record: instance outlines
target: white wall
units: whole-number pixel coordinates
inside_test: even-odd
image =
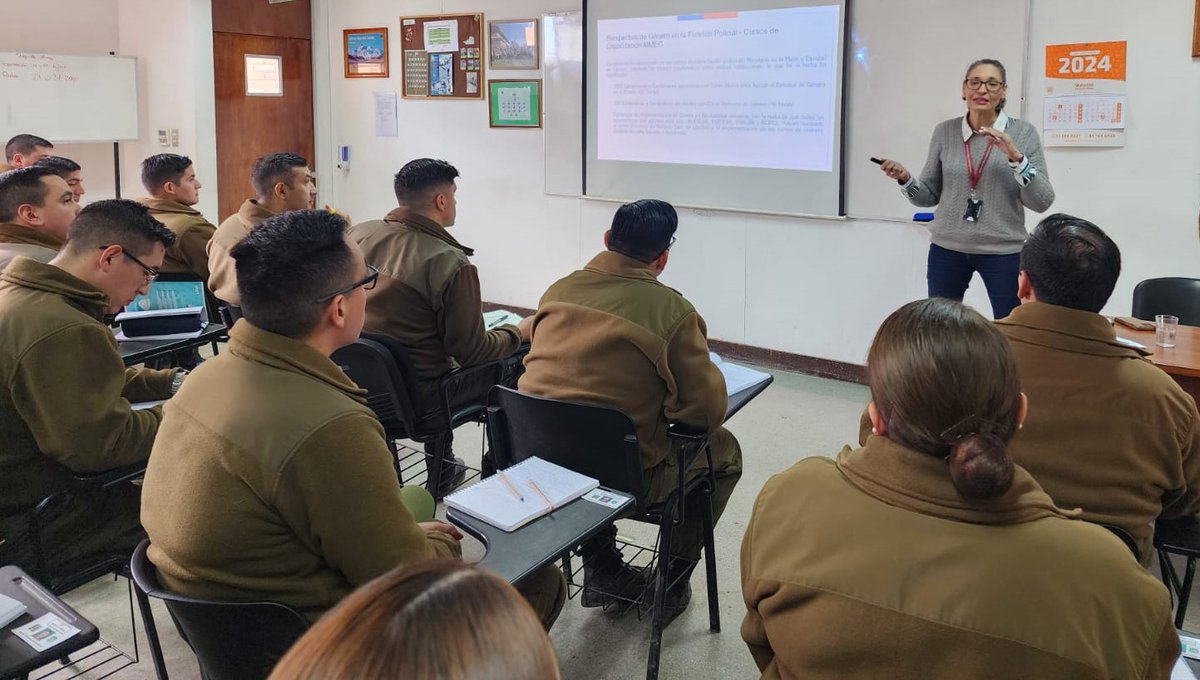
[[[23,0],[3,0],[0,4],[0,45],[6,51],[24,51],[44,53],[90,55],[106,55],[110,52],[119,52],[117,0],[56,0],[52,3]],[[114,169],[112,144],[61,144],[55,146],[55,154],[76,160],[83,168],[84,186],[87,192],[84,202],[114,197]],[[26,130],[32,134],[39,134],[37,130]]]
[[[210,187],[201,193],[200,209],[214,219],[216,214],[215,124],[210,0],[49,0],[42,2],[7,0],[0,4],[0,43],[5,49],[68,54],[116,54],[138,57],[140,140],[121,144],[122,196],[132,199],[146,194],[140,183],[140,161],[147,156],[166,151],[192,156],[202,183]],[[85,202],[115,196],[112,144],[56,145],[56,153],[77,160],[84,168]],[[173,148],[158,147],[155,131],[159,127],[180,129],[180,146]]]
[[[314,0],[316,73],[330,73],[328,82],[317,82],[317,145],[328,159],[338,144],[352,145],[353,163],[349,173],[323,166],[318,169],[327,199],[359,220],[379,217],[393,205],[389,178],[407,160],[422,156],[445,157],[461,169],[457,238],[475,248],[486,300],[533,308],[547,285],[587,260],[597,250],[614,204],[544,195],[544,150],[540,131],[488,129],[486,102],[399,100],[400,137],[382,140],[373,136],[372,91],[401,90],[398,15],[483,11],[486,19],[521,18],[579,8],[579,0],[426,0],[406,3],[402,12],[385,0]],[[1200,199],[1200,97],[1200,62],[1189,58],[1193,0],[1159,0],[1152,8],[1118,0],[1033,0],[1027,118],[1039,120],[1045,43],[1124,39],[1129,41],[1129,145],[1122,149],[1050,149],[1046,156],[1059,198],[1052,210],[1073,212],[1097,222],[1123,247],[1125,269],[1107,312],[1128,313],[1133,284],[1145,277],[1197,273],[1197,209]],[[713,338],[860,364],[878,323],[901,303],[924,296],[926,234],[916,225],[866,220],[827,221],[685,210],[665,281],[685,292],[706,318]],[[388,26],[391,32],[391,79],[344,79],[341,72],[342,28]],[[967,300],[986,313],[990,308],[977,278]],[[927,137],[936,121],[912,133]],[[960,27],[947,26],[948,35],[959,35]]]
[[[126,197],[135,198],[147,194],[140,181],[140,164],[145,157],[160,153],[175,153],[191,157],[202,186],[199,210],[215,222],[217,218],[216,182],[215,93],[213,82],[213,44],[210,0],[118,0],[120,54],[138,57],[140,132],[138,141],[122,143],[122,189]],[[179,129],[179,147],[159,147],[157,133],[158,128]]]

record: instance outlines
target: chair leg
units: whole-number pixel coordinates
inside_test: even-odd
[[[720,620],[715,553],[714,525],[711,500],[712,492],[712,486],[705,493],[705,501],[702,515],[705,543],[705,557],[710,623],[710,632],[720,632]]]
[[[655,587],[651,621],[652,621],[651,641],[646,676],[647,680],[658,680],[663,624],[665,616],[665,599],[669,576],[670,555],[670,544],[675,513],[673,504],[678,498],[668,502],[660,528]]]
[[[158,680],[169,680],[169,676],[167,671],[163,654],[148,596],[139,588],[135,587],[135,592],[154,667]]]
[[[392,460],[399,484],[402,486],[404,485],[403,473],[401,463],[398,447],[395,440],[391,438],[389,434],[386,444],[392,456]]]
[[[434,441],[431,454],[427,451],[426,455],[427,477],[426,485],[427,489],[436,501],[441,501],[444,495],[442,485],[443,470],[446,466],[444,462],[447,437],[445,433],[440,433]]]
[[[1175,627],[1182,630],[1195,574],[1197,557],[1188,557],[1187,559],[1184,579],[1179,594],[1179,600],[1175,620]]]
[[[1176,598],[1176,590],[1173,565],[1170,560],[1169,554],[1165,551],[1159,548],[1158,553],[1160,572],[1161,578],[1168,591],[1171,601],[1172,607],[1174,607]]]

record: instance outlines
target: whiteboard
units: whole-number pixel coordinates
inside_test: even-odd
[[[921,172],[932,132],[938,122],[964,113],[960,84],[967,66],[978,58],[996,58],[1005,64],[1009,81],[1007,111],[1010,116],[1022,117],[1023,76],[1027,38],[1028,0],[849,0],[850,42],[846,46],[844,159],[846,212],[848,216],[909,221],[916,210],[868,158],[878,155],[899,160],[913,173]],[[567,68],[572,56],[560,50],[555,55],[560,61],[552,91],[547,71],[545,122],[547,193],[569,193],[558,183],[581,175],[582,152],[580,140],[583,111],[582,54]],[[570,34],[579,29],[570,21],[544,21],[544,45],[567,44],[571,39],[554,41],[554,31],[562,29]]]
[[[1027,0],[859,0],[852,3],[850,43],[846,50],[846,212],[848,216],[911,220],[916,209],[869,158],[873,156],[898,160],[914,175],[919,174],[927,156],[931,134],[938,122],[964,114],[965,105],[961,98],[961,83],[968,65],[979,58],[995,58],[1005,64],[1009,86],[1005,111],[1011,116],[1020,117],[1027,29]]]
[[[19,133],[34,134],[56,143],[79,142],[109,142],[139,139],[139,129],[136,57],[58,55],[23,52],[0,52],[0,143]]]
[[[582,94],[583,67],[583,34],[582,11],[542,15],[544,140],[546,163],[544,194],[578,196],[582,194],[583,155],[582,148],[583,133]]]

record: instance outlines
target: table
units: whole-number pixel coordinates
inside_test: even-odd
[[[729,396],[727,409],[725,419],[727,421],[748,403],[760,394],[769,386],[773,383],[774,377],[768,375],[768,379],[760,383],[744,389]]]
[[[1200,328],[1182,325],[1178,326],[1175,348],[1166,348],[1155,346],[1155,331],[1137,331],[1117,324],[1116,329],[1117,336],[1134,341],[1146,346],[1146,351],[1151,352],[1148,359],[1173,377],[1182,388],[1200,402]]]
[[[95,642],[100,636],[97,628],[15,566],[0,567],[0,592],[27,605],[27,611],[7,626],[0,630],[0,677],[23,677],[33,670],[54,662]],[[81,632],[51,648],[40,653],[10,632],[11,627],[24,625],[48,613],[54,613]]]
[[[226,334],[228,329],[224,324],[209,322],[197,337],[177,340],[131,340],[119,341],[119,346],[122,357],[126,366],[142,363],[150,359],[169,354],[177,351],[201,346],[215,341]]]
[[[615,508],[579,498],[532,522],[511,532],[506,532],[472,516],[447,507],[447,519],[485,545],[486,553],[478,564],[496,573],[510,583],[517,583],[539,568],[553,561],[565,552],[589,539],[617,520],[629,514],[634,509],[634,499],[628,494],[602,489],[623,502]]]

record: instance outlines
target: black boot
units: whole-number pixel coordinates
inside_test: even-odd
[[[624,562],[622,554],[615,544],[616,528],[611,526],[581,546],[581,552],[584,569],[584,588],[580,604],[585,607],[598,607],[614,602],[635,603],[646,588],[646,570],[628,565]]]

